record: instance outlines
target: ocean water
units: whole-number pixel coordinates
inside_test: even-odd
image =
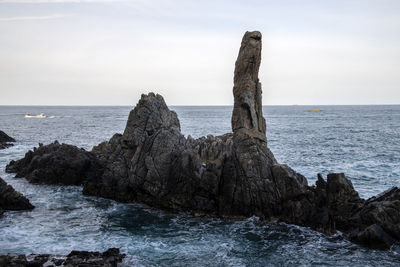
[[[122,266],[378,266],[400,266],[400,255],[393,251],[371,250],[346,241],[340,234],[329,237],[299,226],[263,224],[255,217],[240,221],[193,217],[189,215],[142,209],[137,205],[120,203],[110,200],[82,195],[80,187],[34,185],[5,173],[5,166],[10,160],[22,158],[24,153],[41,143],[47,144],[55,140],[76,145],[87,149],[111,137],[114,133],[123,131],[131,107],[64,107],[0,106],[0,129],[17,139],[14,147],[0,151],[0,176],[15,188],[29,198],[36,207],[33,211],[7,212],[0,220],[0,253],[46,253],[65,254],[72,250],[104,250],[110,247],[119,247],[127,256]],[[310,184],[314,184],[317,173],[344,172],[362,197],[367,198],[393,186],[400,186],[400,106],[265,106],[263,110],[266,118],[268,145],[280,163],[285,163],[306,176]],[[181,123],[182,132],[187,136],[198,137],[209,134],[217,135],[229,132],[232,107],[178,106],[170,108],[177,112]],[[43,119],[24,119],[24,113],[37,114],[43,112],[49,117]],[[307,112],[311,109],[321,109],[321,112]]]

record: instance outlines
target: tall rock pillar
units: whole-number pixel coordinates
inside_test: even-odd
[[[266,123],[262,113],[262,95],[261,84],[259,81],[258,75],[261,59],[261,50],[262,44],[261,37],[261,33],[257,31],[252,32],[246,32],[242,40],[241,46],[235,66],[233,94],[234,94],[234,106],[231,123],[232,123],[232,132],[244,132],[259,139],[266,141]]]

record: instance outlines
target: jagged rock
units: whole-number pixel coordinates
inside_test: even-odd
[[[185,138],[180,131],[180,125],[176,113],[169,110],[162,96],[151,93],[142,96],[135,108],[131,111],[123,134],[115,134],[111,139],[96,146],[89,152],[67,145],[51,144],[27,153],[24,159],[9,164],[6,171],[17,172],[17,176],[26,176],[28,180],[50,183],[59,182],[70,184],[84,184],[83,193],[112,199],[124,202],[138,202],[149,206],[168,210],[181,211],[225,217],[246,217],[256,215],[268,220],[276,220],[308,227],[329,234],[341,231],[352,240],[369,245],[377,243],[386,247],[392,242],[400,242],[400,189],[395,188],[366,201],[360,198],[350,181],[341,173],[329,174],[326,182],[319,173],[316,186],[308,186],[305,178],[286,165],[278,163],[267,146],[264,121],[261,108],[261,86],[258,79],[258,73],[261,57],[261,34],[257,32],[246,32],[235,67],[234,92],[235,102],[232,118],[232,133],[215,137],[211,135],[197,139]]]
[[[261,49],[262,45],[261,40],[261,33],[257,31],[253,32],[246,32],[242,40],[241,46],[237,60],[235,64],[234,79],[234,86],[233,90],[234,98],[234,107],[232,117],[232,128],[233,132],[238,131],[244,131],[253,136],[266,141],[266,123],[262,113],[262,95],[261,84],[259,81],[258,75],[261,59]]]
[[[348,230],[349,227],[351,227],[348,222],[348,218],[357,210],[363,205],[365,201],[359,197],[358,193],[354,189],[351,181],[345,178],[344,173],[332,173],[327,175],[326,193],[327,203],[330,215],[334,218],[337,228],[342,230]]]
[[[325,199],[330,222],[333,223],[335,228],[345,233],[352,241],[366,245],[375,248],[389,248],[392,244],[400,242],[400,188],[394,187],[378,195],[367,200],[361,199],[349,180],[345,178],[343,173],[328,174],[328,181],[326,182],[318,176],[317,187],[326,186],[325,192],[321,190],[322,199]],[[324,205],[322,200],[320,204]]]
[[[56,141],[54,143],[44,146],[40,144],[38,148],[28,151],[23,159],[16,161],[11,161],[6,167],[6,171],[9,172],[16,173],[16,177],[24,177],[31,183],[57,184],[74,185],[81,185],[83,181],[92,177],[100,176],[102,172],[102,166],[94,155],[84,150],[71,145],[60,144]]]
[[[105,170],[101,179],[87,180],[83,193],[111,198],[121,201],[145,203],[150,206],[181,211],[191,211],[198,214],[212,214],[222,216],[250,216],[256,214],[262,216],[274,216],[279,209],[280,202],[285,198],[291,198],[303,193],[302,188],[306,182],[305,178],[292,170],[287,166],[279,165],[264,142],[241,131],[216,137],[212,136],[204,137],[195,140],[191,138],[186,139],[180,132],[179,122],[174,112],[170,111],[161,96],[150,93],[149,95],[143,95],[135,109],[130,113],[126,129],[123,135],[116,135],[107,143],[103,143],[92,150],[105,164]],[[150,113],[148,107],[154,107]]]
[[[394,239],[385,232],[379,225],[375,224],[374,224],[370,226],[361,231],[357,229],[350,233],[350,238],[352,241],[366,245],[370,247],[384,249],[388,249],[395,243],[395,239]]]
[[[394,187],[380,194],[365,201],[365,204],[357,210],[351,214],[349,221],[354,228],[358,228],[360,230],[366,229],[368,227],[375,224],[381,228],[383,232],[387,233],[393,240],[400,241],[400,188]],[[365,238],[361,239],[365,241]]]
[[[0,149],[4,149],[8,147],[12,146],[14,145],[9,142],[15,142],[17,141],[13,138],[9,136],[5,133],[2,131],[0,131]]]
[[[0,143],[10,142],[14,142],[17,141],[13,138],[9,136],[5,133],[2,131],[0,131]]]
[[[100,252],[76,251],[72,251],[69,255],[65,256],[54,255],[48,254],[32,254],[27,257],[26,255],[22,254],[10,254],[0,255],[0,266],[30,267],[51,266],[64,266],[68,267],[79,266],[108,267],[117,267],[118,263],[122,262],[122,261],[126,254],[121,254],[118,248],[111,248],[106,251],[102,253]]]
[[[4,211],[9,210],[29,210],[34,208],[34,206],[30,203],[28,199],[26,198],[20,193],[14,190],[14,189],[11,185],[7,185],[7,184],[1,177],[0,180],[0,216]]]

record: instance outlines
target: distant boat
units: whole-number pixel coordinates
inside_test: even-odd
[[[46,115],[43,113],[38,114],[40,115],[32,115],[28,113],[26,115],[25,113],[25,118],[46,118]]]
[[[321,112],[323,110],[306,110],[309,112]]]

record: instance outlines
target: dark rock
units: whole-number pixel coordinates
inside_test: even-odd
[[[346,230],[350,227],[348,220],[353,213],[357,210],[363,205],[365,201],[359,197],[358,193],[354,189],[352,184],[350,180],[346,179],[343,173],[332,173],[327,175],[326,193],[327,191],[327,203],[330,215],[334,217],[337,229]]]
[[[341,173],[328,174],[328,180],[326,184],[321,175],[318,179],[316,192],[320,195],[315,199],[318,207],[327,209],[330,224],[334,224],[334,228],[343,232],[353,241],[365,245],[375,248],[388,248],[395,243],[400,242],[400,189],[395,187],[367,200],[361,199],[349,180]],[[319,219],[312,219],[315,224]],[[321,188],[326,187],[325,191]],[[326,204],[323,203],[325,198]]]
[[[80,266],[84,265],[88,266],[109,267],[117,266],[118,263],[122,261],[126,254],[120,254],[119,248],[111,248],[106,251],[102,253],[98,252],[78,251],[72,251],[67,257],[63,264],[66,266]]]
[[[242,131],[215,137],[209,136],[196,139],[186,138],[180,133],[179,124],[175,113],[169,110],[161,96],[150,93],[143,96],[129,117],[126,129],[123,135],[116,135],[109,141],[93,148],[92,152],[96,154],[105,164],[103,176],[99,179],[87,180],[82,191],[86,194],[101,196],[127,202],[140,202],[150,206],[180,211],[189,211],[199,214],[211,214],[221,216],[250,216],[255,214],[266,217],[274,216],[280,211],[280,203],[284,200],[296,197],[304,193],[305,178],[284,165],[279,166],[265,142]],[[155,107],[151,113],[148,107]],[[149,121],[157,122],[150,126]]]
[[[9,136],[5,133],[2,131],[0,131],[0,143],[11,142],[15,142],[17,141],[13,138]]]
[[[400,241],[400,189],[395,187],[390,189],[375,197],[368,199],[363,206],[351,214],[349,221],[355,227],[362,229],[375,224],[382,228],[387,234],[397,241]]]
[[[31,183],[57,184],[74,185],[81,185],[84,180],[94,177],[100,176],[102,172],[102,166],[96,156],[89,152],[71,145],[60,144],[56,141],[53,143],[45,146],[41,145],[33,150],[28,151],[23,159],[16,161],[11,161],[6,167],[6,172],[16,173],[16,177],[24,177]]]
[[[58,266],[76,266],[111,267],[115,267],[122,261],[126,254],[121,254],[118,248],[111,248],[106,251],[102,253],[100,252],[76,251],[72,251],[69,255],[65,256],[52,255],[48,254],[32,254],[27,257],[26,255],[22,254],[10,254],[0,255],[0,267],[7,266],[21,267],[25,267]]]
[[[241,46],[237,60],[235,64],[234,79],[234,86],[233,90],[234,98],[234,107],[232,115],[232,128],[233,132],[238,131],[244,131],[253,136],[266,141],[266,123],[262,113],[262,95],[261,84],[259,81],[258,74],[261,61],[261,49],[262,45],[261,40],[261,33],[257,31],[253,32],[246,32],[242,40]]]
[[[0,131],[0,149],[4,149],[8,147],[12,146],[14,145],[9,142],[15,142],[17,141],[13,138],[9,136],[5,133],[2,131]]]
[[[389,249],[396,241],[383,230],[379,225],[375,224],[374,224],[370,226],[361,231],[355,230],[354,229],[352,233],[350,233],[350,239],[354,242],[369,246],[369,247],[381,249]]]
[[[26,256],[22,254],[8,254],[4,255],[0,255],[0,266],[3,267],[9,267],[7,266],[17,267],[28,266],[26,265],[27,261]]]
[[[14,190],[12,186],[7,184],[1,177],[0,180],[0,216],[4,211],[9,210],[29,210],[34,208],[34,206],[30,203],[28,199],[26,198],[20,193]]]

